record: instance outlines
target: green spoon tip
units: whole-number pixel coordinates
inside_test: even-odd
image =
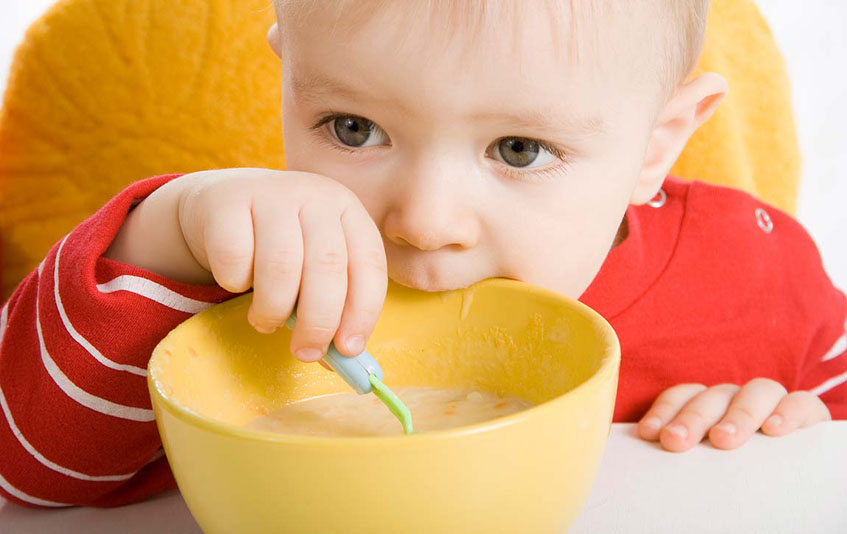
[[[401,423],[406,435],[413,433],[412,419],[410,411],[406,405],[374,374],[369,374],[369,380],[374,394],[388,407],[391,412]]]

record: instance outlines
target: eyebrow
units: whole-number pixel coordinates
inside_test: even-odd
[[[321,75],[310,74],[298,77],[296,76],[292,77],[292,91],[300,98],[307,101],[320,104],[322,96],[330,94],[338,95],[349,98],[353,100],[374,99],[373,95],[362,89],[357,88],[342,81],[326,77]],[[399,102],[395,103],[401,106],[408,107]]]
[[[471,119],[476,120],[501,123],[506,126],[549,133],[566,137],[579,136],[590,136],[602,133],[605,129],[604,121],[600,117],[585,115],[570,115],[562,117],[550,110],[528,108],[521,110],[483,112],[470,115]],[[292,91],[304,100],[319,104],[322,95],[333,94],[356,100],[369,99],[373,101],[393,104],[407,111],[411,110],[411,106],[396,100],[376,99],[369,93],[338,80],[319,75],[310,74],[305,77],[292,77]]]
[[[524,129],[543,131],[566,136],[589,136],[603,133],[605,126],[602,118],[594,116],[570,115],[566,117],[557,117],[557,114],[551,111],[546,111],[532,108],[519,111],[502,111],[491,113],[484,113],[472,115],[472,119],[499,122]]]

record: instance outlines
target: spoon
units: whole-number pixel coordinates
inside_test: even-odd
[[[410,409],[382,382],[383,372],[377,361],[366,350],[353,357],[344,356],[335,348],[334,343],[330,343],[326,354],[321,360],[340,376],[359,394],[374,393],[388,408],[403,426],[404,434],[411,434],[413,430]],[[285,324],[289,329],[293,329],[296,322],[296,312],[293,312]]]

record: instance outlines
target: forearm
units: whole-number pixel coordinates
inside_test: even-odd
[[[131,211],[115,238],[103,256],[159,274],[175,281],[191,284],[213,284],[214,279],[211,273],[200,265],[194,257],[184,239],[179,222],[179,201],[183,192],[199,174],[195,173],[173,180],[154,191]]]

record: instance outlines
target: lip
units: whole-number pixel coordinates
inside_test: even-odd
[[[403,286],[413,289],[429,292],[439,292],[465,288],[484,278],[479,278],[463,283],[446,284],[441,281],[443,277],[437,276],[428,276],[425,272],[417,271],[414,273],[402,272],[393,272],[389,268],[389,277],[395,282]]]
[[[457,253],[445,251],[426,252],[422,251],[409,251],[403,252],[387,249],[388,273],[390,279],[405,287],[428,292],[440,292],[466,288],[482,280],[501,276],[486,269],[475,269],[471,266],[476,263],[467,252]]]

